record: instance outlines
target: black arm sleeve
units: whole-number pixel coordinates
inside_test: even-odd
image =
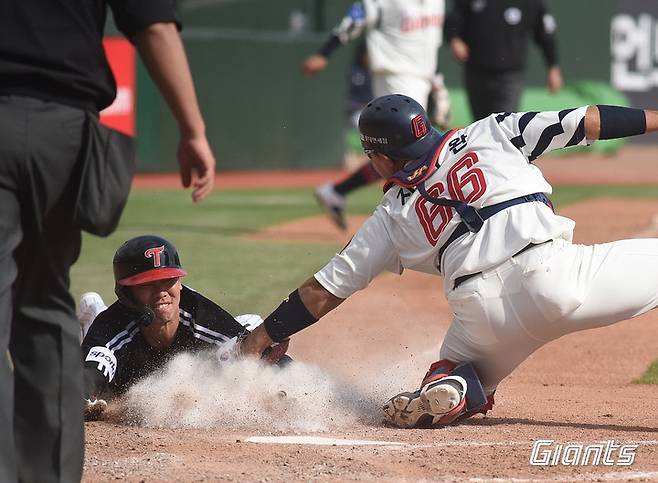
[[[84,398],[91,400],[97,399],[107,387],[107,380],[103,374],[90,364],[86,363],[83,369],[84,381]]]
[[[469,7],[468,1],[462,0],[455,0],[451,11],[447,15],[444,33],[445,41],[450,42],[453,38],[458,37],[464,40],[465,25]]]
[[[300,298],[298,290],[295,290],[280,304],[278,308],[274,311],[264,320],[264,324],[266,331],[271,339],[275,342],[282,342],[292,335],[313,324],[318,321],[308,310]]]
[[[84,396],[88,399],[98,398],[109,387],[110,383],[122,369],[122,360],[125,349],[115,353],[114,348],[110,349],[110,341],[129,341],[131,327],[130,323],[135,318],[135,314],[124,308],[119,302],[115,302],[107,309],[98,315],[90,327],[81,344],[81,356],[83,364],[84,384]]]
[[[179,31],[183,28],[175,11],[171,0],[107,0],[112,10],[117,28],[130,40],[137,33],[156,23],[175,23]]]
[[[643,134],[646,132],[646,114],[644,110],[635,108],[629,108],[617,106],[601,105],[597,105],[600,117],[600,132],[599,139],[603,140],[623,138]]]
[[[342,45],[338,37],[333,33],[327,40],[320,48],[317,53],[324,56],[324,57],[329,58],[332,54],[338,48]]]
[[[558,60],[557,45],[555,31],[555,25],[550,25],[554,20],[553,16],[549,16],[543,1],[539,0],[534,21],[534,32],[533,37],[535,42],[542,52],[546,64],[550,67],[558,64]]]

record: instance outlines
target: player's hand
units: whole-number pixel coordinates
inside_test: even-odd
[[[269,347],[274,343],[265,330],[264,324],[257,327],[240,342],[239,351],[240,355],[260,358],[264,352]]]
[[[432,82],[432,86],[430,94],[430,98],[434,108],[432,116],[432,120],[440,131],[446,131],[449,129],[452,118],[452,111],[449,93],[445,85],[443,74],[438,73],[434,75]]]
[[[177,157],[179,165],[181,180],[184,187],[193,186],[192,198],[194,202],[202,201],[213,189],[215,178],[215,171],[216,161],[205,134],[200,136],[184,137],[180,139],[177,152]]]
[[[320,54],[315,54],[308,57],[303,63],[301,67],[302,72],[304,76],[308,78],[312,77],[326,68],[328,64],[328,59],[324,56]]]
[[[450,46],[452,55],[458,62],[463,63],[467,62],[470,54],[469,46],[461,39],[456,37],[451,40]]]
[[[551,93],[556,93],[562,89],[563,85],[563,81],[560,66],[553,66],[548,69],[547,84],[548,88]]]
[[[87,421],[93,421],[98,419],[107,408],[107,402],[102,399],[85,399],[84,418]]]
[[[286,353],[288,349],[289,345],[289,338],[279,343],[275,343],[270,346],[263,351],[261,358],[264,361],[270,364],[276,364]]]

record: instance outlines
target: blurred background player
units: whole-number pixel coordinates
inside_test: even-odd
[[[543,0],[456,0],[446,22],[446,37],[454,58],[464,65],[464,83],[474,121],[493,113],[518,111],[521,96],[524,89],[529,37],[540,48],[548,68],[547,85],[550,92],[555,93],[561,89],[563,84],[556,46],[556,20],[547,11]]]
[[[363,107],[374,97],[372,85],[372,75],[369,67],[366,41],[362,41],[356,46],[353,60],[349,67],[348,84],[348,93],[346,111],[349,121],[350,127],[358,130],[358,118]]]
[[[367,61],[371,72],[373,95],[378,96],[393,93],[402,93],[415,99],[426,108],[432,90],[437,91],[436,98],[440,100],[440,109],[435,110],[437,117],[442,118],[445,124],[447,113],[447,93],[438,91],[445,91],[442,76],[435,79],[438,57],[438,50],[442,42],[445,7],[444,0],[365,0],[352,4],[345,16],[319,51],[306,59],[302,65],[302,72],[307,77],[312,77],[327,67],[329,57],[338,47],[359,36],[365,32],[366,39]],[[380,178],[370,164],[366,163],[346,178],[336,183],[327,183],[319,187],[315,193],[317,200],[337,225],[344,230],[347,226],[344,215],[345,195]]]
[[[231,358],[238,341],[263,320],[254,315],[240,316],[243,325],[221,307],[199,293],[181,283],[181,278],[188,274],[183,270],[176,248],[167,240],[152,234],[129,239],[116,252],[113,263],[117,301],[108,308],[97,293],[87,293],[82,296],[79,317],[84,338],[81,346],[84,365],[84,380],[85,418],[95,419],[107,408],[107,402],[100,396],[122,393],[138,380],[160,368],[176,354],[218,348],[220,360]],[[284,364],[292,359],[285,355],[286,344],[275,345],[264,359],[270,363]]]

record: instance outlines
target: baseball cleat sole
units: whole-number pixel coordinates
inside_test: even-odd
[[[467,388],[466,381],[458,376],[452,376],[446,381],[436,381],[428,384],[419,390],[412,393],[404,392],[393,397],[383,406],[384,418],[388,423],[401,428],[428,427],[439,424],[441,419],[456,408],[463,402]]]

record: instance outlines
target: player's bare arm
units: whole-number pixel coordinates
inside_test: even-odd
[[[300,298],[303,304],[314,317],[319,319],[341,304],[345,299],[340,298],[333,295],[325,288],[313,277],[311,277],[299,287]]]
[[[157,23],[148,27],[136,35],[134,40],[141,57],[155,83],[165,99],[178,124],[180,137],[177,155],[183,187],[193,186],[192,198],[196,202],[206,197],[214,188],[215,169],[216,161],[206,137],[204,121],[200,111],[185,51],[175,24],[171,23]]]
[[[296,332],[318,320],[342,303],[345,299],[334,296],[312,276],[305,282],[282,303],[277,310],[270,315],[263,324],[258,327],[246,338],[242,342],[240,350],[242,354],[247,355],[260,356],[266,348],[271,346],[275,342],[280,342]],[[284,324],[283,329],[287,332],[278,337],[274,334],[270,335],[267,327],[273,327],[278,333],[280,324]],[[305,322],[301,321],[287,320],[287,316],[293,316],[297,313],[301,313],[301,319],[306,319]],[[291,323],[306,323],[290,334],[286,333],[292,329]],[[298,294],[299,299],[294,295]],[[308,311],[308,315],[303,313]]]
[[[362,34],[366,26],[366,13],[363,5],[359,2],[350,6],[341,22],[335,27],[329,37],[316,53],[311,55],[305,59],[301,66],[302,74],[307,78],[311,78],[325,69],[328,65],[330,57],[336,49]]]

